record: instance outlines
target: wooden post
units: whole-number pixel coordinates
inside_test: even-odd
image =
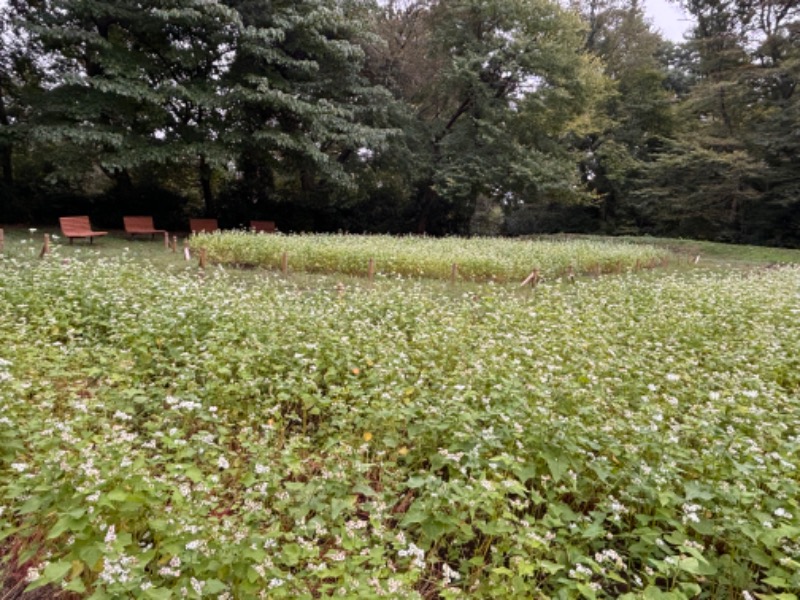
[[[169,240],[169,236],[167,232],[165,230],[164,235],[164,245],[165,249],[169,250],[170,246]]]
[[[4,250],[4,231],[1,227],[0,230],[0,252],[1,254]]]
[[[453,263],[451,269],[451,283],[456,283],[458,275],[458,265],[455,263]]]
[[[207,257],[206,248],[201,248],[199,254],[199,266],[202,270],[206,268]]]
[[[172,239],[172,252],[175,253],[177,252],[177,235],[174,235]]]
[[[371,283],[372,282],[374,281],[375,269],[375,263],[374,258],[370,258],[369,260],[368,267],[368,279]]]
[[[191,259],[191,253],[190,251],[188,239],[187,239],[185,240],[184,241],[184,257],[186,261],[192,260]]]
[[[526,278],[521,284],[520,287],[523,287],[529,284],[532,288],[537,286],[540,279],[539,273],[539,269],[534,269]]]
[[[288,274],[288,256],[287,252],[283,252],[281,259],[281,270],[284,276]]]
[[[695,258],[693,262],[695,265],[699,263],[700,259],[700,255],[698,254]]]
[[[40,253],[40,258],[42,258],[46,255],[50,253],[50,238],[49,234],[44,234],[44,241],[43,246]]]

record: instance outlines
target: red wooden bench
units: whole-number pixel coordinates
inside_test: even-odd
[[[266,233],[274,233],[276,230],[276,225],[274,221],[252,220],[250,222],[250,227],[251,231],[255,232]]]
[[[69,238],[71,245],[74,238],[88,238],[92,244],[94,237],[106,236],[109,232],[92,230],[88,216],[74,216],[72,217],[63,217],[59,218],[61,230],[64,236]]]
[[[190,219],[190,229],[192,233],[212,233],[215,231],[219,230],[218,222],[217,219]]]
[[[125,232],[132,237],[136,235],[150,235],[153,240],[156,233],[166,234],[166,230],[156,229],[154,225],[153,218],[150,216],[124,216],[123,219]]]

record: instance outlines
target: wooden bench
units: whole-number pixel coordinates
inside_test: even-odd
[[[217,219],[190,219],[190,229],[192,233],[212,233],[220,229],[219,228]]]
[[[254,232],[261,233],[274,233],[276,230],[276,225],[274,221],[252,220],[250,222],[250,230]]]
[[[64,236],[68,238],[71,245],[74,238],[88,238],[92,244],[94,237],[106,236],[109,232],[92,230],[88,216],[75,216],[71,217],[63,217],[59,218],[61,230]]]
[[[156,229],[154,226],[153,218],[150,216],[124,216],[123,219],[125,232],[132,237],[136,235],[151,235],[151,239],[154,239],[154,235],[158,233],[163,234],[167,234],[166,230]]]

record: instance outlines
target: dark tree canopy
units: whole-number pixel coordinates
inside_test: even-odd
[[[189,215],[218,216],[226,226],[257,218],[276,219],[284,230],[299,229],[491,234],[560,231],[650,233],[797,245],[800,241],[800,155],[798,83],[800,76],[800,7],[792,0],[677,0],[695,21],[685,43],[665,42],[646,19],[639,0],[574,0],[569,6],[549,0],[13,0],[0,13],[0,180],[2,220],[49,220],[69,209],[89,210],[112,225],[126,211],[156,213],[179,227]]]

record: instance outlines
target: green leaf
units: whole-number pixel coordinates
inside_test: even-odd
[[[716,573],[716,569],[706,561],[702,561],[694,557],[686,557],[678,561],[678,568],[689,573],[696,575],[712,575]]]
[[[67,585],[62,588],[66,590],[78,593],[82,593],[86,591],[86,587],[81,578],[73,578]]]
[[[73,519],[67,515],[60,517],[60,518],[47,534],[47,539],[54,539],[58,537],[65,532],[69,530],[71,523]]]
[[[195,466],[190,466],[185,470],[185,474],[192,482],[197,483],[203,481],[204,476],[201,470]]]
[[[169,600],[173,595],[172,591],[166,588],[157,587],[153,587],[148,589],[143,592],[144,597],[149,599],[156,600]]]
[[[205,585],[203,589],[204,593],[209,594],[220,594],[226,590],[228,586],[223,583],[217,579],[210,579],[205,581]]]
[[[774,588],[778,588],[785,589],[791,586],[785,578],[777,576],[771,576],[760,580],[764,583]]]
[[[59,562],[51,563],[46,566],[43,574],[45,579],[49,582],[56,582],[61,580],[72,568],[72,561],[61,561]]]
[[[543,454],[548,466],[550,473],[553,478],[554,482],[559,482],[569,467],[569,463],[563,455],[550,452],[547,452]]]
[[[107,498],[115,502],[122,502],[126,501],[129,495],[126,491],[119,488],[116,488],[107,494]]]
[[[292,543],[283,545],[281,555],[285,564],[289,566],[295,566],[300,560],[302,552],[301,547],[297,544]]]
[[[576,586],[582,597],[588,600],[596,600],[596,594],[595,590],[588,585],[580,582],[577,582]]]

